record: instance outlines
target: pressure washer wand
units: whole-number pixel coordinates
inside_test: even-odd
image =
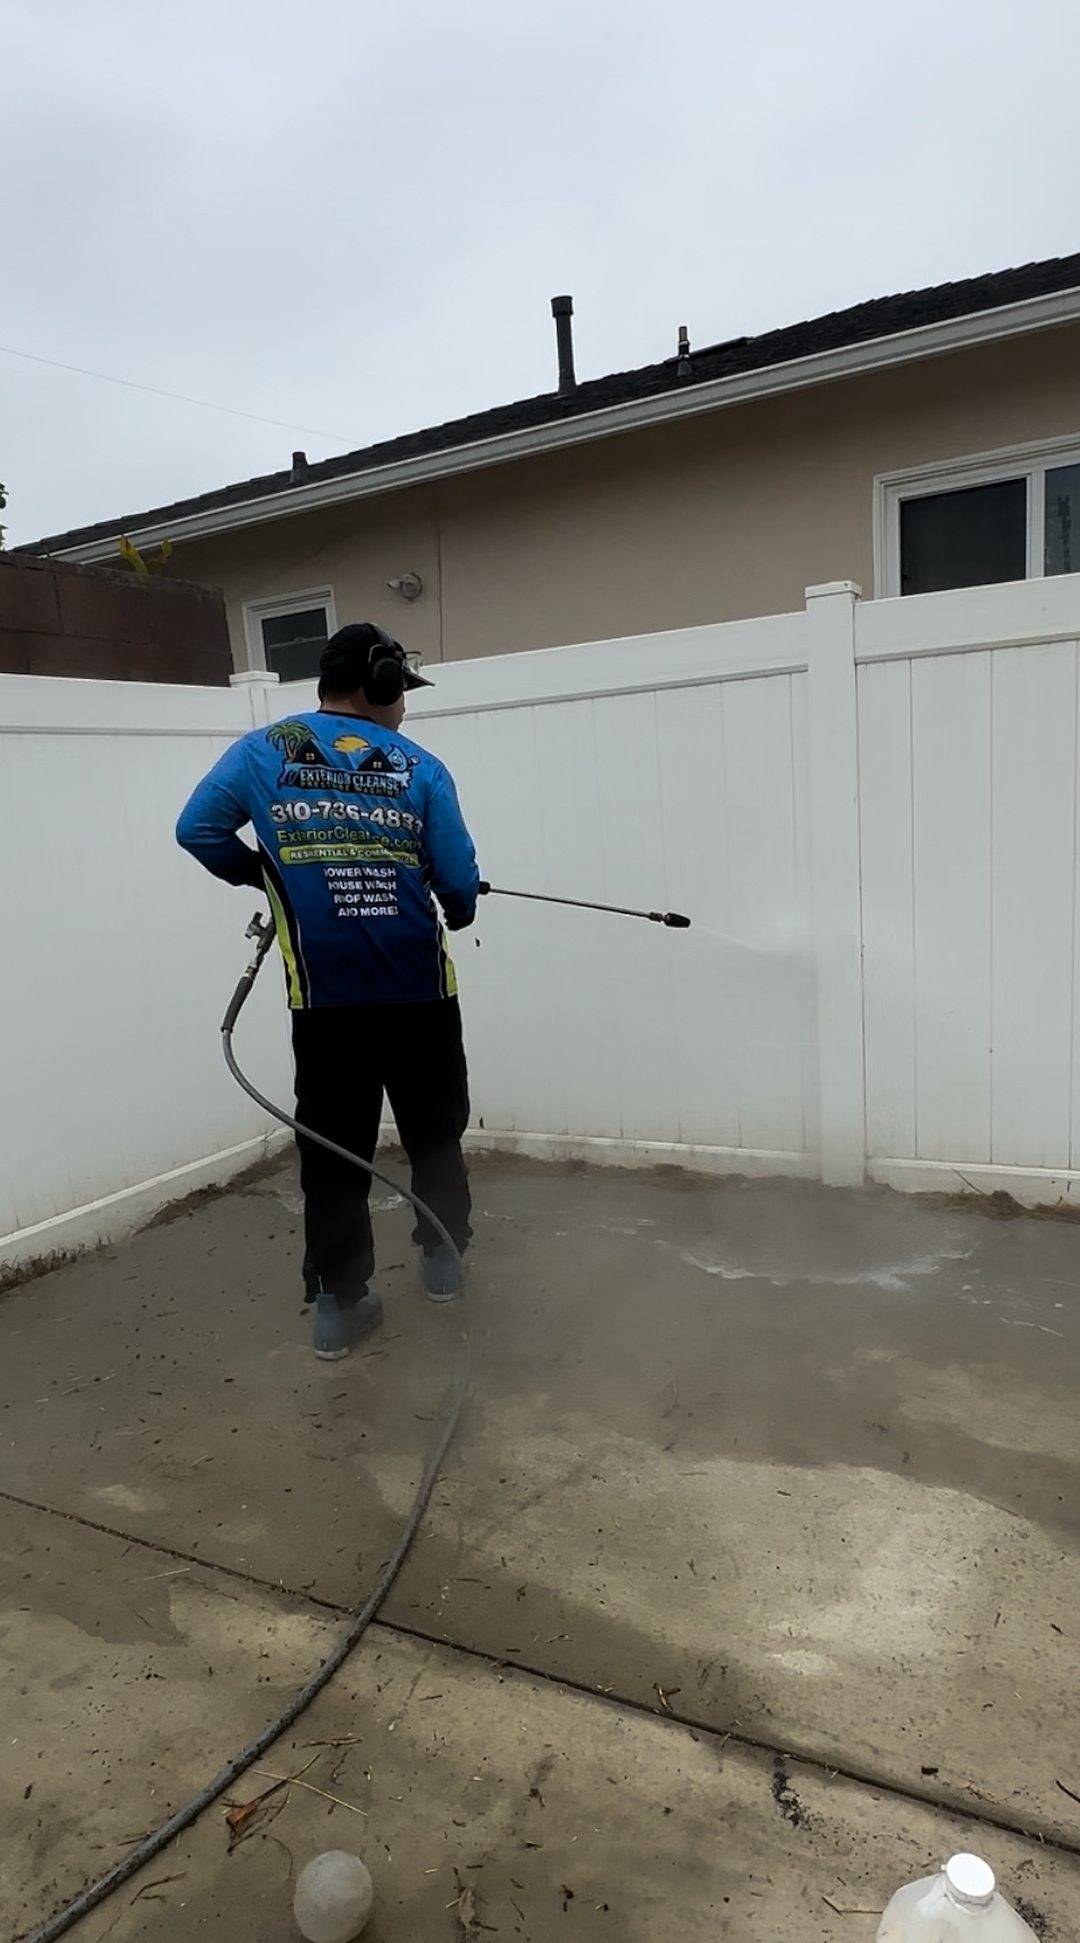
[[[615,906],[602,903],[544,894],[498,888],[485,881],[481,881],[479,888],[481,895],[493,895],[535,901],[639,919],[673,928],[691,928],[691,918],[676,912],[649,911]]]

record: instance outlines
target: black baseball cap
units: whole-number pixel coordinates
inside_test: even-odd
[[[366,688],[375,662],[388,658],[396,659],[401,663],[404,690],[408,692],[433,685],[412,668],[405,649],[395,638],[372,622],[346,624],[329,639],[321,655],[319,681],[320,693],[347,695]]]

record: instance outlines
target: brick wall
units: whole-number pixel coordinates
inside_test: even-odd
[[[0,673],[206,685],[227,685],[233,669],[224,602],[219,592],[167,578],[141,579],[128,570],[111,570],[0,553]]]

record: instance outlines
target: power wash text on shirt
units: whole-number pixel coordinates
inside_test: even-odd
[[[246,736],[228,750],[192,795],[177,825],[178,842],[212,873],[233,884],[259,883],[270,897],[293,1008],[430,1001],[456,994],[456,978],[434,897],[453,931],[474,919],[479,881],[474,848],[462,816],[453,780],[440,760],[398,734],[364,720],[320,711],[296,716]],[[236,833],[251,822],[258,842],[257,857]]]

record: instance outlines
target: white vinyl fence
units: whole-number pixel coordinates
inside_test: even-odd
[[[796,615],[445,667],[410,711],[409,733],[444,757],[455,775],[485,876],[496,886],[691,914],[691,931],[492,897],[482,902],[475,932],[452,940],[466,1010],[476,1135],[532,1151],[634,1160],[737,1152],[741,1164],[813,1170],[818,1134],[813,969],[807,958],[810,886],[805,617]],[[704,928],[717,925],[752,944],[730,946]]]
[[[254,891],[234,902],[174,846],[172,825],[189,790],[231,740],[252,726],[266,686],[204,689],[0,676],[0,892],[4,942],[0,956],[0,1013],[3,1035],[3,1107],[0,1137],[0,1266],[120,1233],[167,1203],[250,1164],[267,1151],[266,1122],[227,1078],[216,1029],[248,950],[241,933],[259,901]],[[290,1084],[275,980],[253,996],[244,1035],[260,1071],[282,1090]]]
[[[1080,1194],[1080,1086],[1078,890],[1078,651],[1080,586],[1072,577],[859,606],[857,620],[867,1156],[872,1174],[899,1186],[1004,1188],[1027,1199],[1051,1201]]]
[[[1080,581],[1061,579],[866,604],[848,583],[811,590],[802,613],[443,667],[410,716],[411,733],[451,763],[488,879],[506,887],[688,913],[690,932],[492,897],[456,945],[473,1071],[474,1142],[548,1155],[820,1175],[833,1184],[873,1177],[911,1188],[1003,1188],[1035,1202],[1080,1194],[1080,1098],[1076,1057]],[[247,951],[242,934],[256,897],[218,887],[173,848],[172,824],[188,789],[232,736],[313,703],[313,690],[245,676],[230,692],[0,677],[5,1112],[0,1150],[0,1264],[120,1230],[163,1203],[259,1157],[269,1132],[222,1070],[217,1025]],[[290,1082],[279,978],[268,968],[240,1029],[245,1063],[282,1098]]]

